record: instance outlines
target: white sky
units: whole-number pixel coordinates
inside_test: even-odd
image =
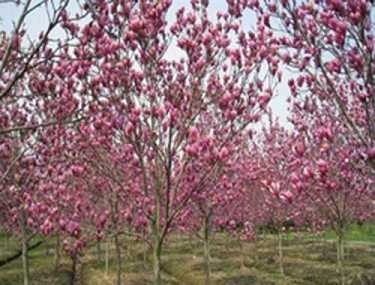
[[[287,85],[288,75],[287,73],[283,80],[277,88],[278,96],[271,101],[271,107],[275,116],[279,117],[281,124],[287,126],[288,124],[286,119],[288,114],[287,111],[287,106],[286,99],[289,95],[289,90]],[[4,4],[0,4],[0,31],[4,30],[8,32],[13,29],[14,22],[16,22],[21,11],[19,7],[11,3],[6,3]],[[44,9],[38,9],[27,17],[25,23],[29,35],[33,38],[39,34],[39,32],[47,26],[47,16]],[[190,0],[173,0],[172,6],[167,17],[169,22],[173,21],[175,17],[175,14],[180,7],[190,5]],[[226,10],[226,0],[212,0],[208,10],[211,17],[215,16],[217,11],[222,11]],[[250,12],[244,14],[243,21],[243,27],[247,30],[254,26],[255,18]],[[173,58],[178,58],[180,55],[177,48],[176,49],[172,48],[168,53],[168,57]],[[72,5],[70,7],[70,11],[77,9],[75,1],[72,1]],[[57,31],[54,36],[57,37],[62,36],[61,31]],[[40,1],[34,0],[33,2],[37,3]]]

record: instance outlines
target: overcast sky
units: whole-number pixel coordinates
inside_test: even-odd
[[[280,122],[284,125],[288,125],[286,118],[287,118],[287,108],[286,99],[289,95],[289,91],[286,82],[288,77],[285,77],[282,83],[280,83],[277,90],[279,95],[271,101],[271,107],[275,115],[280,118]],[[0,4],[0,30],[9,31],[13,29],[14,22],[17,20],[21,11],[16,5],[9,3],[4,4]],[[31,37],[35,37],[39,34],[40,30],[45,28],[47,24],[47,16],[44,9],[37,10],[28,17],[25,22],[26,26]],[[173,0],[173,4],[167,16],[168,21],[172,22],[178,9],[183,6],[189,6],[189,0]],[[215,16],[217,11],[224,11],[226,8],[226,0],[216,0],[211,2],[208,10],[211,17]],[[249,11],[243,18],[243,27],[247,30],[254,26],[255,18]],[[171,48],[168,53],[168,57],[175,58],[179,57],[178,49]],[[73,0],[69,10],[72,11],[78,8]],[[60,30],[54,33],[56,37],[63,36]]]

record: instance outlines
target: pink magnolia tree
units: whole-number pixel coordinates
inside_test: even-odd
[[[108,217],[106,209],[100,199],[106,181],[101,180],[85,161],[82,152],[82,143],[72,128],[67,128],[63,126],[55,126],[38,131],[42,136],[35,148],[39,163],[39,186],[33,194],[33,204],[31,208],[35,214],[44,218],[43,222],[40,228],[40,233],[46,236],[56,236],[56,254],[55,267],[59,267],[60,255],[60,246],[72,258],[72,269],[74,273],[80,257],[86,245],[96,239],[100,234]]]
[[[48,211],[53,212],[57,209],[58,213],[47,217],[45,224],[49,230],[42,232],[46,235],[57,234],[58,242],[62,239],[64,249],[71,256],[73,263],[73,272],[79,260],[80,255],[84,254],[86,246],[95,242],[99,248],[101,240],[106,239],[106,270],[108,274],[108,242],[113,238],[115,246],[117,270],[117,283],[122,285],[122,268],[123,258],[120,241],[120,235],[125,233],[127,227],[136,227],[136,223],[141,219],[141,215],[133,216],[134,210],[147,208],[137,191],[137,175],[136,168],[132,169],[132,154],[127,145],[121,145],[110,139],[113,135],[115,128],[111,127],[111,112],[107,113],[105,117],[96,116],[88,113],[84,114],[90,119],[83,121],[74,128],[65,126],[46,128],[39,132],[44,135],[37,149],[39,155],[44,161],[40,183],[40,191],[34,195],[36,203],[41,203]],[[98,256],[102,249],[98,248]]]
[[[90,186],[88,195],[95,197],[96,205],[101,207],[104,211],[105,215],[100,215],[97,224],[97,238],[99,242],[104,237],[108,240],[113,236],[115,246],[117,269],[117,284],[122,284],[122,269],[123,257],[120,240],[121,235],[134,236],[137,238],[144,238],[147,232],[148,222],[147,217],[152,211],[151,200],[143,195],[141,189],[141,180],[140,169],[133,153],[133,147],[129,144],[123,144],[121,140],[117,140],[118,130],[123,127],[121,120],[111,117],[111,112],[104,112],[97,115],[92,114],[93,120],[80,124],[77,136],[81,147],[79,151],[78,160],[84,163],[86,167],[83,171],[87,179],[86,181]],[[95,178],[94,183],[90,183],[91,178]],[[108,266],[106,270],[108,273]]]
[[[343,1],[325,0],[321,1],[251,1],[248,6],[258,12],[258,21],[262,23],[263,28],[273,35],[279,46],[277,58],[286,67],[291,70],[292,74],[284,74],[290,77],[288,83],[292,95],[303,104],[314,98],[317,102],[316,107],[328,105],[334,109],[343,130],[342,134],[349,140],[355,140],[366,155],[364,159],[374,170],[375,125],[374,60],[374,30],[373,15],[375,7],[373,1]]]
[[[239,171],[241,168],[237,160],[238,160],[243,150],[242,139],[240,135],[235,141],[231,142],[231,146],[227,146],[228,151],[234,154],[227,157],[227,160],[220,161],[220,168],[210,177],[210,183],[205,186],[205,190],[193,193],[191,200],[188,206],[184,208],[176,223],[177,228],[184,232],[188,232],[198,237],[203,243],[205,284],[211,284],[210,247],[210,243],[214,236],[215,232],[224,230],[232,234],[241,228],[241,233],[245,236],[244,234],[250,235],[250,224],[238,219],[239,212],[237,202],[242,198],[241,185],[242,178]],[[186,178],[190,180],[198,176],[199,173],[204,173],[206,168],[210,167],[210,164],[203,155],[200,160],[199,157],[192,165],[191,174]],[[187,186],[193,181],[186,181]]]
[[[230,147],[235,138],[247,130],[252,123],[258,121],[272,94],[272,82],[262,82],[256,77],[268,67],[260,62],[276,52],[266,34],[247,34],[241,30],[240,22],[229,12],[219,13],[215,22],[208,18],[207,1],[191,1],[191,9],[181,8],[176,16],[176,20],[169,30],[165,17],[172,2],[168,0],[151,3],[142,0],[138,3],[101,1],[85,7],[91,15],[92,21],[77,33],[77,39],[82,45],[76,48],[75,52],[82,64],[88,62],[89,68],[82,71],[87,77],[82,82],[80,94],[92,97],[90,112],[111,112],[120,124],[107,126],[113,129],[112,140],[129,148],[135,162],[131,168],[140,176],[140,188],[145,199],[152,205],[151,212],[146,215],[153,247],[153,263],[155,284],[160,284],[160,259],[165,238],[195,194],[204,192],[217,177],[222,163],[232,155]],[[166,55],[172,44],[183,54],[178,60],[169,59]],[[205,160],[207,167],[198,173],[192,171],[198,158]],[[267,50],[256,47],[272,47]]]
[[[280,228],[285,220],[305,221],[309,211],[318,209],[321,220],[328,221],[339,237],[338,256],[342,261],[342,242],[346,224],[356,219],[365,220],[373,216],[374,123],[373,28],[370,15],[374,8],[371,1],[244,1],[228,1],[228,11],[219,12],[213,21],[208,15],[209,1],[192,0],[190,6],[179,9],[173,23],[167,23],[166,16],[172,4],[171,0],[149,1],[85,1],[75,18],[65,12],[69,1],[60,1],[60,7],[50,7],[49,1],[25,1],[19,21],[11,34],[3,33],[0,39],[0,200],[1,226],[23,235],[25,285],[28,285],[27,244],[32,234],[57,235],[75,263],[87,243],[111,237],[115,240],[118,285],[122,283],[122,257],[120,235],[131,234],[143,238],[152,245],[154,284],[161,284],[161,256],[166,237],[174,230],[195,230],[203,228],[205,245],[206,275],[209,283],[209,233],[222,226],[231,233],[252,239],[256,224],[272,221]],[[266,111],[274,90],[273,79],[282,80],[282,64],[299,72],[289,80],[293,130],[289,132],[274,123],[264,130],[258,147],[247,147],[247,133]],[[42,6],[52,11],[49,25],[34,44],[27,45],[26,17]],[[242,11],[249,7],[257,13],[256,32],[247,32],[241,27]],[[66,32],[65,39],[53,44],[50,34],[57,26]],[[181,55],[174,59],[169,56],[172,50]],[[275,25],[280,25],[281,31],[274,31]]]
[[[265,222],[277,230],[280,272],[284,276],[282,239],[283,241],[283,232],[288,224],[292,224],[294,228],[304,224],[304,217],[307,216],[304,212],[305,208],[300,199],[300,194],[303,189],[303,184],[299,181],[294,173],[302,166],[302,156],[304,152],[304,147],[292,131],[289,131],[280,126],[278,122],[273,120],[272,116],[270,115],[268,127],[264,126],[260,135],[259,144],[254,144],[253,151],[258,157],[258,173],[259,186],[263,191],[264,200],[262,204]]]
[[[1,224],[1,228],[13,235],[19,237],[22,247],[22,262],[23,268],[24,284],[28,284],[29,280],[29,265],[28,250],[30,242],[38,232],[41,221],[40,217],[34,216],[30,213],[29,208],[31,201],[31,197],[37,186],[37,177],[34,173],[36,172],[36,163],[34,159],[29,157],[24,157],[18,160],[14,164],[12,173],[8,174],[6,179],[3,180],[1,184],[2,190],[2,198],[0,204],[0,214],[2,217]]]
[[[361,199],[364,195],[356,196],[357,186],[366,193],[373,188],[374,150],[374,99],[374,28],[372,15],[374,10],[373,1],[328,1],[254,1],[233,5],[240,15],[245,8],[253,9],[258,14],[258,21],[268,33],[272,34],[279,47],[278,56],[273,59],[292,71],[283,75],[289,77],[288,83],[291,93],[292,111],[304,114],[303,124],[298,121],[302,118],[297,115],[292,118],[292,123],[301,126],[298,130],[301,136],[308,136],[314,137],[306,148],[309,152],[314,150],[320,155],[310,157],[310,168],[304,168],[304,178],[295,178],[301,180],[314,177],[320,172],[320,189],[328,190],[329,186],[334,189],[326,198],[319,198],[314,201],[325,201],[327,208],[336,208],[331,212],[338,237],[342,236],[343,220],[348,220],[351,212],[361,208],[366,209],[369,216],[374,212],[368,208],[374,198]],[[366,205],[361,205],[362,201],[371,202]],[[329,142],[321,143],[324,138]],[[339,261],[342,254],[338,251]],[[319,132],[320,139],[315,138]],[[327,111],[332,115],[326,116]],[[369,165],[369,169],[363,163]]]
[[[54,70],[64,53],[64,47],[68,46],[68,39],[55,45],[53,33],[60,28],[66,29],[66,23],[72,20],[65,10],[68,6],[69,1],[61,1],[56,5],[52,5],[47,1],[41,1],[37,3],[33,1],[6,1],[14,3],[20,12],[19,18],[15,20],[14,29],[8,32],[1,31],[0,42],[0,149],[1,154],[0,171],[0,196],[2,201],[1,215],[7,218],[4,223],[13,219],[12,227],[7,227],[10,232],[21,235],[24,280],[24,284],[29,284],[29,272],[28,251],[29,243],[35,233],[39,233],[45,214],[38,216],[30,209],[35,194],[39,189],[38,183],[40,172],[39,163],[39,157],[35,150],[35,145],[39,142],[40,136],[38,129],[49,126],[71,122],[72,116],[77,110],[77,101],[64,88],[65,84],[72,88],[71,81],[64,82],[55,75]],[[35,40],[26,24],[30,17],[38,10],[46,11],[46,25],[40,29],[40,33]],[[63,108],[58,104],[64,104]]]
[[[343,283],[344,281],[343,271],[344,247],[345,230],[348,224],[357,221],[364,221],[373,218],[375,212],[373,200],[374,196],[373,192],[374,182],[371,172],[371,167],[363,157],[367,157],[356,138],[348,138],[348,131],[341,123],[335,110],[326,107],[321,114],[319,109],[314,107],[315,101],[310,101],[310,112],[306,112],[297,102],[293,107],[293,113],[292,120],[299,133],[300,139],[304,146],[303,158],[301,168],[294,172],[296,183],[303,183],[301,197],[310,208],[316,209],[315,213],[319,213],[320,218],[328,223],[337,236],[337,255]]]

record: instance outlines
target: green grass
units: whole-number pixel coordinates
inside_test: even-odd
[[[66,259],[63,260],[58,272],[54,272],[53,254],[49,252],[52,246],[52,241],[48,241],[30,252],[30,265],[31,271],[30,273],[31,285],[41,285],[64,284],[68,284],[71,277],[70,272],[70,265]],[[0,268],[0,285],[16,285],[23,284],[22,265],[21,257],[1,267]],[[0,239],[0,259],[2,260],[12,255],[20,249],[20,242],[14,238],[9,238],[1,234]],[[36,238],[31,242],[33,244],[42,238]]]
[[[211,255],[212,285],[247,285],[251,284],[268,285],[328,285],[339,284],[336,262],[336,251],[334,243],[320,239],[312,239],[310,234],[299,235],[293,234],[285,235],[284,246],[284,262],[285,276],[280,275],[277,251],[277,241],[275,236],[267,235],[255,242],[242,242],[242,250],[238,241],[222,234],[217,234],[211,244]],[[163,267],[163,285],[204,285],[204,279],[203,246],[201,241],[187,236],[178,236],[174,235],[169,238],[165,247],[162,261]],[[374,241],[374,225],[359,226],[353,225],[348,229],[346,248],[345,274],[349,285],[375,284],[375,246],[370,243]],[[53,253],[53,241],[52,239],[30,253],[31,273],[32,285],[48,285],[52,284],[61,285],[69,284],[70,276],[70,261],[66,256],[63,260],[58,272],[54,272]],[[147,285],[152,283],[151,253],[147,252],[147,262],[143,263],[143,244],[138,241],[123,239],[123,276],[127,285]],[[109,274],[105,275],[105,264],[103,260],[98,260],[95,247],[89,248],[82,259],[82,285],[115,285],[115,271],[114,246],[110,244],[110,263]],[[15,285],[22,284],[22,273],[21,260],[19,259],[0,268],[0,285]],[[11,254],[19,248],[19,242],[14,238],[7,241],[6,237],[0,234],[0,259]],[[325,232],[322,237],[329,240],[335,237],[332,232]],[[360,241],[365,243],[356,243]]]
[[[368,224],[360,225],[362,226],[355,224],[349,226],[346,230],[345,235],[345,240],[350,241],[355,241],[368,242],[375,243],[375,225],[373,224]],[[326,233],[322,236],[326,239],[336,239],[336,237],[335,233],[331,230],[324,232]]]

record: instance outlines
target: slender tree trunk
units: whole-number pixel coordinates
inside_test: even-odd
[[[342,236],[340,250],[341,248],[341,255],[343,262],[345,259],[345,237],[343,232]]]
[[[239,237],[238,242],[239,242],[240,256],[240,269],[246,268],[245,267],[245,263],[243,251],[243,245],[241,240]]]
[[[51,253],[51,246],[47,244],[45,247],[45,256],[48,257]]]
[[[231,249],[231,240],[225,235],[224,240],[226,253],[227,252],[228,254]]]
[[[21,223],[22,245],[22,257],[23,273],[24,285],[29,285],[30,283],[30,273],[29,266],[28,247],[28,241],[26,225],[26,217],[24,212],[22,212],[21,215]]]
[[[259,242],[258,237],[256,234],[255,237],[253,241],[254,249],[252,253],[252,255],[254,256],[254,260],[256,264],[258,261],[258,252]],[[260,237],[259,238],[260,240]]]
[[[101,240],[98,239],[96,243],[96,247],[97,255],[98,262],[101,262],[102,260],[102,253]]]
[[[154,238],[153,247],[153,264],[154,280],[154,284],[157,285],[161,285],[161,254],[162,248],[160,232],[160,196],[158,192],[156,195],[156,203],[155,220],[153,226],[153,240]]]
[[[147,260],[147,244],[145,238],[143,241],[143,262],[144,268],[146,268]]]
[[[154,284],[157,285],[161,285],[161,248],[160,241],[156,240],[155,241],[153,252],[153,262],[154,280]]]
[[[76,252],[71,258],[72,258],[72,272],[71,285],[78,285],[79,283],[79,263],[80,261],[79,256]]]
[[[211,276],[210,261],[210,251],[209,236],[210,232],[209,225],[209,215],[206,215],[204,219],[204,254],[205,274],[205,285],[210,285],[211,281],[210,274]]]
[[[105,273],[108,278],[109,272],[109,250],[110,244],[109,237],[106,238],[105,253]]]
[[[61,257],[60,252],[60,234],[58,233],[56,237],[55,252],[55,271],[58,271],[58,269],[60,265],[60,255]]]
[[[132,244],[132,241],[130,237],[126,237],[125,241],[124,252],[124,256],[130,257],[131,255],[131,249],[129,245]]]
[[[5,244],[5,249],[7,250],[9,247],[10,235],[6,233],[5,237],[6,235]]]
[[[128,229],[129,235],[124,237],[126,237],[126,242],[125,247],[126,255],[129,257],[133,256],[133,248],[134,247],[130,246],[137,243],[137,240],[134,239],[131,225],[130,224]]]
[[[122,263],[121,248],[119,240],[118,233],[116,232],[114,237],[116,254],[117,272],[117,285],[122,285]]]
[[[76,275],[76,256],[73,256],[71,257],[72,261],[71,280],[70,285],[75,285]]]
[[[340,228],[337,234],[337,261],[338,269],[340,276],[341,281],[341,285],[344,285],[345,283],[344,264],[343,265],[344,257],[344,230],[341,228]]]
[[[284,277],[284,272],[283,255],[282,238],[282,234],[280,230],[278,232],[278,243],[279,259],[279,264],[281,276],[282,274]]]
[[[119,237],[119,229],[118,210],[118,202],[119,200],[118,193],[114,193],[114,198],[113,196],[110,202],[111,204],[111,218],[114,230],[114,235],[115,251],[116,257],[115,255],[116,263],[116,274],[117,278],[116,284],[118,285],[122,285],[122,258],[121,247]]]
[[[23,269],[24,281],[24,285],[29,285],[29,277],[30,275],[29,271],[29,267],[28,248],[28,243],[26,239],[27,238],[22,237],[22,259]]]

